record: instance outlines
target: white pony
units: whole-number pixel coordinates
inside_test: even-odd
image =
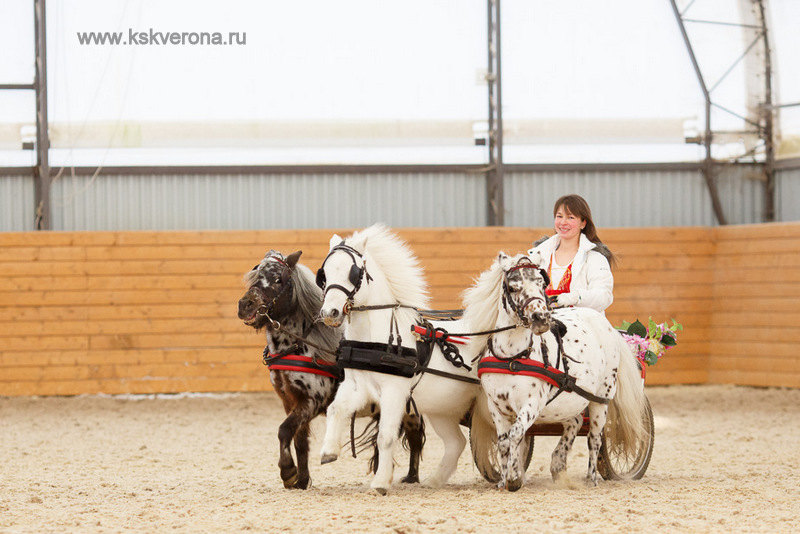
[[[408,377],[373,371],[367,364],[360,369],[346,367],[345,378],[327,412],[327,427],[321,451],[321,463],[333,461],[338,457],[346,424],[352,414],[368,403],[379,403],[381,413],[378,438],[379,465],[370,487],[385,495],[393,479],[393,451],[401,421],[409,401],[425,416],[444,443],[445,451],[437,471],[423,483],[434,488],[445,484],[454,471],[467,441],[458,425],[472,407],[480,391],[474,366],[470,363],[485,342],[484,337],[460,346],[461,365],[448,361],[437,345],[433,345],[428,368],[473,381],[462,381],[425,372]],[[421,320],[417,309],[426,308],[429,301],[421,267],[408,246],[384,226],[374,225],[345,239],[334,235],[330,242],[330,251],[318,274],[318,283],[326,289],[320,314],[325,323],[332,326],[344,324],[344,339],[353,342],[371,342],[370,347],[388,347],[390,335],[395,346],[400,338],[404,354],[417,347],[410,328]],[[445,325],[450,332],[470,332],[464,320],[433,323],[437,326]],[[483,432],[484,439],[495,439],[489,432]],[[362,309],[373,305],[380,309]]]
[[[552,456],[551,473],[555,481],[565,473],[567,456],[583,421],[583,414],[588,404],[590,423],[588,438],[589,452],[588,480],[593,485],[597,484],[597,460],[608,410],[615,423],[615,441],[623,447],[634,448],[641,440],[645,431],[642,423],[646,404],[641,377],[633,354],[623,339],[602,314],[587,308],[572,308],[550,311],[547,306],[545,292],[547,274],[540,269],[541,259],[520,254],[512,258],[501,252],[496,261],[464,295],[465,319],[475,328],[481,330],[509,327],[506,331],[494,334],[480,363],[481,384],[489,400],[489,411],[496,427],[501,479],[499,485],[515,492],[523,484],[522,449],[525,434],[533,423],[563,423],[564,432]],[[568,375],[574,378],[573,387],[559,393],[559,388],[536,374],[540,365],[545,362],[557,369],[551,376],[563,378],[559,373],[568,369]],[[518,374],[524,367],[526,374]]]

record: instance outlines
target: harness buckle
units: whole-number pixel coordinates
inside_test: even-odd
[[[508,366],[509,370],[513,373],[518,372],[521,370],[519,362],[516,360],[510,360]]]

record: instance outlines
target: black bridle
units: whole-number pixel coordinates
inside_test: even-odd
[[[365,278],[367,283],[372,280],[371,276],[367,272],[363,254],[346,244],[342,241],[339,245],[334,246],[324,260],[316,275],[316,283],[318,287],[324,291],[323,296],[331,289],[337,289],[341,291],[346,295],[348,304],[345,307],[345,313],[348,308],[352,308],[353,299],[355,295],[359,290]],[[332,255],[339,250],[343,251],[349,255],[353,263],[348,274],[348,281],[353,285],[352,289],[348,289],[341,285],[337,284],[327,284],[326,276],[324,270],[325,264]],[[362,265],[358,265],[356,257],[360,258]]]
[[[511,290],[509,286],[509,275],[513,272],[521,269],[534,268],[538,269],[544,280],[544,287],[549,286],[549,277],[546,271],[532,262],[527,257],[523,257],[518,261],[516,265],[504,273],[503,288],[503,296],[504,304],[516,315],[523,326],[527,328],[531,327],[531,321],[524,313],[524,309],[534,300],[539,297],[533,296],[525,300],[521,305],[517,305],[511,294]],[[551,309],[549,303],[546,297],[544,299],[547,309]]]
[[[296,340],[314,348],[330,356],[336,358],[336,353],[331,351],[312,342],[307,339],[310,333],[316,326],[316,322],[311,322],[301,336],[298,335],[284,328],[279,321],[271,317],[272,309],[285,292],[292,288],[292,276],[294,268],[278,257],[273,256],[272,258],[285,267],[281,274],[282,288],[268,304],[262,304],[255,313],[266,318],[269,324],[269,328],[274,331],[280,331],[288,335]],[[269,350],[267,346],[263,356],[265,365],[269,363],[267,355]],[[318,364],[316,354],[313,357],[313,364]]]
[[[255,311],[258,315],[266,317],[272,329],[280,328],[280,323],[271,317],[275,305],[284,295],[288,291],[292,288],[292,275],[294,268],[289,266],[286,262],[275,256],[270,257],[285,267],[281,273],[281,281],[282,287],[268,304],[263,304]]]

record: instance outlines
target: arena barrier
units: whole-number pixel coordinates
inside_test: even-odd
[[[287,253],[302,248],[301,262],[315,270],[325,256],[333,230],[300,231],[176,232],[48,232],[0,233],[0,395],[52,395],[234,391],[259,391],[271,388],[261,358],[264,339],[236,318],[237,301],[243,292],[242,276],[271,248]],[[800,387],[800,363],[792,349],[800,339],[800,312],[795,304],[800,293],[800,223],[715,227],[601,229],[601,236],[621,260],[616,271],[615,302],[606,314],[615,326],[623,320],[676,317],[685,327],[678,344],[648,374],[648,384],[727,383]],[[499,249],[511,253],[527,250],[533,240],[549,232],[544,228],[400,229],[420,258],[429,279],[434,308],[460,307],[459,294],[477,274],[488,267]]]

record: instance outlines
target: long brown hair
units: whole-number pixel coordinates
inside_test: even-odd
[[[593,221],[590,207],[584,198],[576,194],[571,194],[560,197],[555,203],[553,211],[554,218],[559,208],[563,207],[568,213],[576,216],[586,223],[584,228],[580,231],[592,242],[598,245],[599,250],[608,260],[611,267],[615,268],[617,264],[617,258],[599,238],[596,227]]]

